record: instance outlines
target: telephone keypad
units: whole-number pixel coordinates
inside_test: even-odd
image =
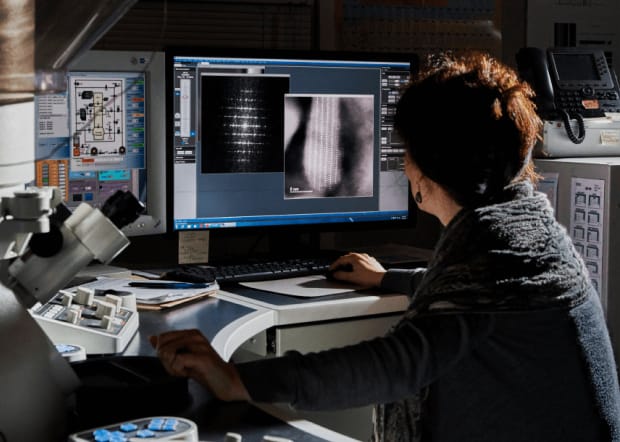
[[[558,107],[570,112],[579,112],[583,114],[587,109],[583,108],[582,100],[587,99],[595,99],[599,100],[599,110],[606,112],[616,112],[620,111],[619,95],[616,91],[609,89],[597,89],[583,87],[581,90],[558,90],[556,96],[556,103]]]

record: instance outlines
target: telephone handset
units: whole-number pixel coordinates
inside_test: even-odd
[[[584,48],[550,48],[546,50],[533,47],[527,47],[519,50],[516,56],[517,67],[522,79],[528,82],[537,94],[535,99],[541,118],[548,120],[562,119],[568,136],[575,144],[581,143],[585,137],[585,129],[584,118],[599,117],[605,116],[605,112],[620,112],[620,90],[615,73],[609,68],[603,51]],[[571,117],[577,121],[578,133],[575,134],[570,123]]]

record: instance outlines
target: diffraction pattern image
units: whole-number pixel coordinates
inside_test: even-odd
[[[201,124],[202,138],[201,173],[239,173],[262,172],[281,172],[283,168],[284,96],[289,91],[289,76],[283,76],[232,74],[206,74],[201,77]]]

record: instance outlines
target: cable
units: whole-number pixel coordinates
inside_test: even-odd
[[[573,114],[578,126],[578,135],[575,134],[572,127],[570,123],[570,117],[567,111],[560,109],[558,111],[564,123],[567,135],[571,141],[575,144],[579,144],[583,142],[585,138],[585,127],[584,120],[582,115],[578,113]]]

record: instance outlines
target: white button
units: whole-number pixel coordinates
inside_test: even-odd
[[[242,440],[242,436],[239,434],[238,433],[228,432],[225,437],[225,442],[241,442]]]
[[[62,296],[62,300],[61,301],[62,305],[66,307],[70,307],[73,301],[75,294],[71,292],[62,290],[59,292]]]
[[[101,328],[106,329],[104,330],[110,331],[112,328],[113,323],[113,319],[111,316],[105,315],[101,320]]]
[[[83,305],[90,306],[92,305],[94,300],[95,290],[91,288],[82,287],[78,287],[75,294],[73,301],[76,303]]]
[[[100,319],[107,315],[108,316],[114,316],[116,313],[116,306],[113,304],[105,301],[101,301],[97,300],[95,303],[96,307],[95,316]]]
[[[78,324],[81,318],[82,311],[80,307],[76,306],[71,306],[67,311],[67,321],[74,324]]]
[[[268,435],[264,435],[262,441],[265,442],[293,442],[292,440],[287,438],[276,436]]]
[[[106,294],[104,300],[107,302],[111,303],[116,306],[115,315],[119,313],[121,306],[122,308],[122,299],[121,297],[116,295]]]

